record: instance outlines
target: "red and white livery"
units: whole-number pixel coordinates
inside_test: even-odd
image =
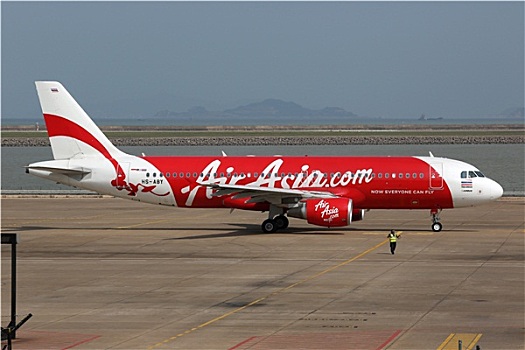
[[[114,146],[61,84],[57,82],[35,82],[55,160],[34,163],[27,166],[28,173],[63,184],[123,198],[178,207],[205,208],[229,208],[269,212],[268,217],[262,224],[262,231],[269,232],[287,228],[289,221],[287,217],[303,218],[310,224],[328,227],[341,227],[363,219],[366,211],[372,209],[427,209],[432,213],[432,231],[443,229],[437,214],[443,209],[471,206],[495,200],[503,195],[503,189],[498,183],[484,176],[476,167],[461,161],[435,157],[416,157],[258,156],[235,157],[225,156],[136,156],[124,153]]]

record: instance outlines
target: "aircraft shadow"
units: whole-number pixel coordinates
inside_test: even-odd
[[[228,226],[239,228],[233,232],[231,229],[226,229],[228,233],[216,233],[200,235],[170,238],[164,240],[180,240],[201,239],[218,238],[231,237],[250,236],[273,235],[344,235],[344,232],[339,232],[321,231],[317,228],[314,227],[310,228],[296,228],[290,227],[284,230],[280,230],[274,233],[265,233],[261,232],[260,225],[250,224],[236,224],[229,223]]]

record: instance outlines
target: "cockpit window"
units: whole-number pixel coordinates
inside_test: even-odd
[[[485,176],[482,172],[478,171],[462,171],[461,174],[461,178],[472,178],[481,177],[485,177]]]

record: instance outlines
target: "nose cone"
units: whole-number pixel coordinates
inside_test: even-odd
[[[491,199],[494,200],[498,199],[498,198],[502,197],[503,193],[503,189],[501,185],[495,181],[491,180],[490,189]]]

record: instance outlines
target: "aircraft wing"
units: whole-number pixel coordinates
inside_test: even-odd
[[[330,192],[322,191],[303,190],[263,187],[240,185],[216,184],[203,184],[215,190],[212,196],[227,196],[232,195],[232,199],[236,199],[249,198],[245,203],[268,202],[277,205],[282,205],[285,199],[292,202],[297,202],[302,199],[315,198],[337,198],[338,196]]]

